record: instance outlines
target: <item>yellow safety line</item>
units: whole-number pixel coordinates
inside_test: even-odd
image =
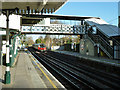
[[[58,90],[58,89],[54,83],[52,81],[46,74],[42,69],[39,64],[38,65],[34,59],[32,60],[35,61],[36,64],[42,72],[52,85],[56,90]]]

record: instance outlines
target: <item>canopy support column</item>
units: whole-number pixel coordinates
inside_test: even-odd
[[[14,11],[19,9],[17,8],[15,9],[2,9],[2,12],[5,16],[6,14],[6,66],[5,79],[5,84],[10,84],[11,82],[10,68],[10,58],[9,51],[10,53],[9,40],[9,32],[10,34],[9,27],[9,18],[10,14],[13,14],[11,13],[16,12]]]
[[[7,25],[6,32],[6,67],[5,80],[5,84],[9,84],[11,81],[10,76],[11,78],[10,71],[10,67],[9,54],[9,50],[10,52],[9,47],[9,10],[7,10],[6,13],[6,17],[7,17],[6,21]]]

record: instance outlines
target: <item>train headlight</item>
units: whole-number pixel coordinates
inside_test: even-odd
[[[46,50],[46,48],[43,49]]]

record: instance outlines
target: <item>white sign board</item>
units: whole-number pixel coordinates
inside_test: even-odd
[[[22,16],[18,15],[10,15],[9,18],[9,28],[11,29],[15,29],[20,30],[20,17]],[[2,28],[6,28],[6,16],[2,14],[0,16],[0,27]]]
[[[6,35],[6,31],[0,31],[0,35]]]

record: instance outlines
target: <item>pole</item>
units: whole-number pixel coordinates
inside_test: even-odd
[[[16,44],[16,48],[15,51],[16,49],[15,58],[17,56],[18,50],[17,51],[18,43],[18,35],[16,38],[16,42],[15,46]]]
[[[0,64],[2,67],[2,35],[0,35]]]
[[[114,48],[115,44],[114,43],[114,39],[113,41],[113,59],[115,59],[115,49]]]
[[[75,44],[75,52],[77,50],[76,47],[76,41]]]
[[[10,84],[11,83],[10,76],[11,78],[10,71],[10,67],[9,63],[10,65],[9,56],[9,10],[7,10],[6,13],[6,17],[7,17],[6,21],[7,25],[6,34],[6,66],[5,79],[5,84]]]
[[[10,43],[9,41],[10,45],[10,66],[12,66],[12,39],[10,37]]]
[[[98,50],[98,58],[100,56],[99,45],[100,44],[97,44]]]

